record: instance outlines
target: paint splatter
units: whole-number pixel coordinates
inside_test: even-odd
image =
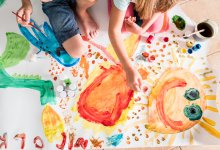
[[[82,56],[80,63],[80,67],[84,69],[84,71],[86,79],[90,78],[89,77],[89,64],[86,59],[85,56]]]
[[[30,45],[28,41],[22,36],[16,33],[11,32],[7,32],[9,33],[6,33],[7,38],[7,42],[6,47],[1,57],[0,58],[0,63],[1,61],[4,68],[11,67],[17,65],[20,61],[24,60],[27,55],[28,52],[30,48]]]
[[[114,147],[118,146],[123,138],[123,134],[116,134],[118,135],[114,135],[110,137],[107,137],[107,145],[112,146],[116,146]]]
[[[64,131],[64,125],[63,120],[61,120],[60,116],[54,111],[50,105],[46,105],[46,106],[43,111],[42,114],[42,123],[44,131],[46,137],[49,142],[53,142],[55,140],[60,139],[62,134]]]
[[[14,78],[12,77],[8,74],[7,73],[0,64],[0,88],[7,88],[11,87],[16,88],[27,88],[36,90],[40,92],[40,95],[41,105],[44,105],[48,103],[52,104],[56,104],[55,95],[53,84],[52,82],[48,80],[49,81],[42,80],[24,79]]]
[[[191,104],[193,105],[189,106],[186,106],[184,109],[184,113],[187,118],[189,118],[190,121],[200,120],[202,116],[203,113],[200,106],[198,105]]]
[[[175,17],[174,15],[172,19],[173,21],[173,22],[179,30],[184,30],[186,26],[186,22],[185,21],[181,16],[175,15]]]
[[[104,141],[103,140],[95,139],[94,136],[91,140],[90,138],[90,141],[92,144],[94,148],[102,148],[102,143],[104,143]]]

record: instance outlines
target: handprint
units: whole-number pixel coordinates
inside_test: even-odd
[[[63,48],[58,42],[51,28],[47,22],[44,22],[43,26],[44,32],[40,30],[40,26],[38,26],[34,20],[31,20],[32,23],[33,21],[34,26],[32,29],[32,30],[35,35],[35,36],[26,28],[28,27],[24,27],[19,24],[19,28],[21,32],[27,39],[29,41],[36,47],[39,49],[39,52],[43,51],[49,53],[53,58],[66,67],[71,67],[75,65],[79,62],[80,59],[78,58],[72,58]],[[35,28],[34,27],[37,27],[37,29]],[[38,28],[39,30],[37,30]]]

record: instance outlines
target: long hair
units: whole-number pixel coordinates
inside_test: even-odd
[[[137,3],[135,4],[135,8],[139,15],[141,19],[150,19],[153,15],[156,12],[160,12],[164,13],[165,12],[177,4],[180,0],[137,0]]]

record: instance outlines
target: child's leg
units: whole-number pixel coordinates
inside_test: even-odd
[[[68,52],[68,54],[74,58],[79,58],[83,54],[85,49],[86,49],[85,44],[80,35],[80,33],[79,28],[75,19],[75,16],[73,11],[68,0],[54,0],[54,1],[43,3],[43,9],[44,13],[48,16],[49,20],[54,32],[57,39],[59,43],[63,45],[64,49]]]
[[[94,5],[96,1],[97,0],[76,0],[77,5],[76,6],[76,11],[77,15],[79,18],[79,20],[82,25],[83,29],[85,33],[85,36],[89,39],[94,38],[97,34],[98,28],[99,28],[95,21],[94,20],[91,16],[87,11],[87,9]]]

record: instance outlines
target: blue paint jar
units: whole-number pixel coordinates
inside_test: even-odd
[[[193,52],[193,50],[192,49],[188,49],[188,54],[192,54]]]

